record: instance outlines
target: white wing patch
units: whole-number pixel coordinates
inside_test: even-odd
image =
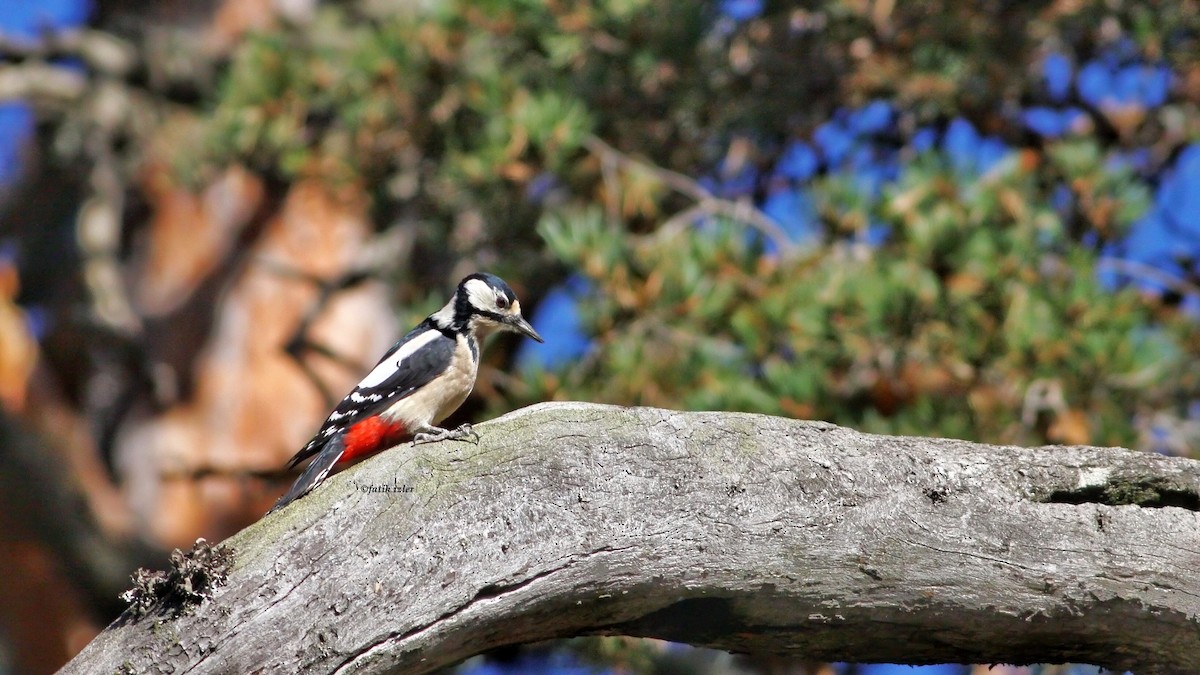
[[[418,429],[433,424],[438,424],[457,409],[464,401],[472,390],[477,375],[477,365],[471,351],[469,338],[461,335],[457,337],[454,351],[446,368],[440,375],[436,386],[425,387],[415,391],[412,395],[396,401],[382,415],[387,418],[404,422],[409,429]]]
[[[404,343],[395,353],[390,355],[379,364],[359,382],[357,388],[371,388],[377,386],[383,382],[395,372],[406,358],[429,343],[441,337],[441,333],[435,330],[430,330]]]

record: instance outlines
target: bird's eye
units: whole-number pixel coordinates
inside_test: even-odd
[[[504,309],[508,307],[509,303],[506,297],[502,296],[498,296],[496,300],[496,306],[501,309]]]

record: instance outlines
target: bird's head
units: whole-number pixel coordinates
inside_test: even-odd
[[[455,313],[474,329],[481,337],[495,330],[505,330],[522,334],[541,342],[545,341],[522,316],[520,304],[513,291],[506,282],[494,275],[486,273],[477,273],[464,278],[460,283],[456,292],[455,303]]]

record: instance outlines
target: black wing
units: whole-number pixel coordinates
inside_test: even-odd
[[[408,396],[446,370],[453,356],[456,346],[456,340],[437,329],[431,321],[426,320],[394,344],[372,370],[334,409],[311,440],[288,462],[288,468],[292,468],[321,449],[329,439],[357,422],[380,412],[398,400]]]

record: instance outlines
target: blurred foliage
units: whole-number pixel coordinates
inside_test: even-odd
[[[135,400],[113,385],[174,390],[157,363],[132,362],[126,352],[185,352],[190,343],[122,338],[130,324],[80,307],[113,307],[136,274],[148,213],[162,148],[170,148],[176,177],[199,187],[236,164],[263,175],[272,193],[293,180],[321,180],[337,195],[366,193],[385,244],[408,326],[437,308],[464,269],[490,269],[517,286],[529,315],[553,307],[563,318],[546,345],[574,344],[551,368],[522,358],[516,376],[487,368],[477,388],[491,410],[463,412],[474,419],[540,400],[564,398],[676,408],[743,410],[834,421],[866,431],[959,437],[993,442],[1115,444],[1182,454],[1200,449],[1200,91],[1200,2],[1194,0],[927,1],[861,0],[328,0],[241,40],[228,55],[131,31],[112,44],[99,33],[125,30],[103,16],[124,3],[99,3],[97,42],[126,55],[83,49],[65,65],[69,87],[42,102],[41,139],[59,164],[24,210],[44,265],[23,265],[19,297],[12,252],[0,246],[0,331],[20,338],[0,342],[0,404],[23,407],[36,338],[71,396],[104,429],[136,407],[95,402]],[[610,637],[574,645],[587,657],[639,672],[663,661],[655,646]],[[9,44],[6,60],[40,66],[47,56]],[[69,314],[68,331],[45,337],[56,316]],[[175,394],[156,391],[143,396],[160,406]],[[99,262],[104,273],[66,273]]]
[[[557,255],[591,274],[595,295],[586,305],[586,329],[601,337],[583,362],[560,375],[532,375],[530,400],[555,396],[696,409],[736,409],[827,420],[875,432],[962,437],[1028,444],[1041,442],[1131,444],[1134,440],[1131,412],[1171,404],[1180,391],[1197,391],[1195,324],[1166,316],[1163,329],[1147,329],[1155,320],[1153,308],[1130,289],[1112,293],[1096,281],[1094,254],[1067,242],[1060,218],[1047,207],[1032,206],[1033,175],[1015,166],[982,182],[963,187],[946,168],[930,158],[893,187],[875,215],[894,227],[892,239],[880,248],[844,241],[792,258],[764,258],[742,224],[719,218],[705,225],[702,236],[690,230],[632,240],[610,225],[596,208],[545,218],[540,229]]]
[[[685,408],[732,409],[825,419],[867,430],[1034,444],[1047,442],[1139,445],[1139,421],[1183,412],[1200,394],[1200,337],[1170,299],[1102,286],[1095,271],[1102,246],[1121,237],[1151,203],[1149,176],[1199,133],[1200,12],[1194,2],[893,3],[858,0],[772,4],[741,21],[720,13],[717,2],[645,0],[439,2],[420,4],[378,1],[323,5],[312,25],[284,27],[252,37],[236,52],[207,120],[203,148],[189,154],[182,171],[202,179],[208,168],[238,161],[261,171],[366,185],[385,226],[399,213],[425,225],[408,274],[413,282],[443,284],[442,271],[464,256],[543,292],[573,268],[589,279],[578,313],[594,344],[584,357],[550,373],[536,370],[511,383],[499,409],[547,398],[573,398]],[[864,190],[853,173],[823,168],[806,185],[820,236],[802,248],[762,238],[762,221],[713,204],[734,201],[749,214],[775,184],[764,174],[795,140],[821,136],[825,122],[880,98],[896,113],[872,132],[904,168]],[[1040,69],[1048,54],[1066,52],[1082,63],[1119,47],[1130,58],[1158,62],[1183,75],[1170,102],[1154,110],[1083,99],[1063,138],[1036,136],[1017,120],[1016,107],[1048,99]],[[956,135],[953,118],[1020,149],[958,164],[918,141],[923,128]],[[1109,161],[1113,149],[1149,148],[1149,168]],[[619,164],[595,150],[594,136],[628,159]],[[716,170],[714,182],[692,184],[688,178]],[[862,237],[871,228],[884,235],[869,246]]]

